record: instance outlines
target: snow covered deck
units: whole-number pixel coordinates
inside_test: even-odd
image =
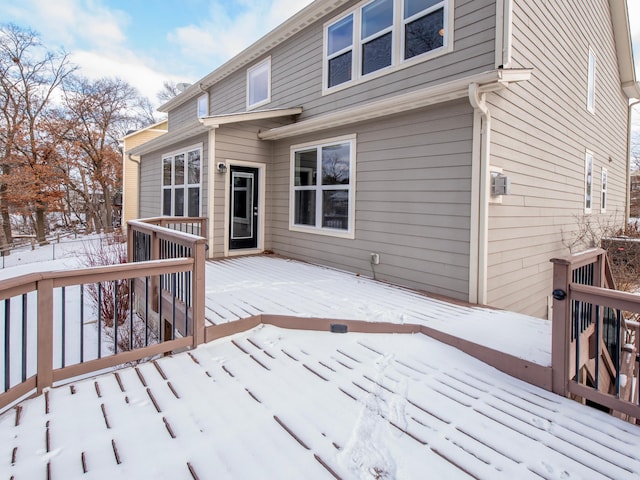
[[[423,335],[306,332],[264,326],[201,346],[196,350],[55,389],[0,416],[0,477],[16,479],[210,479],[239,478],[372,479],[415,478],[478,479],[637,478],[640,471],[640,429],[606,414],[514,379],[455,349]]]
[[[206,262],[206,316],[209,322],[219,324],[262,314],[422,325],[447,334],[547,367],[551,366],[551,322],[511,312],[450,303],[412,291],[341,271],[272,256],[255,256]]]

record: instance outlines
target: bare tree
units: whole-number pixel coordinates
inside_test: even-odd
[[[164,81],[162,90],[158,91],[156,95],[157,99],[161,102],[164,103],[170,100],[182,92],[181,91],[176,83],[172,81]]]
[[[136,89],[123,80],[105,78],[94,80],[76,77],[65,85],[65,95],[64,100],[67,118],[70,126],[67,140],[73,144],[71,151],[74,158],[67,165],[68,186],[85,199],[88,220],[93,219],[95,227],[109,231],[113,230],[114,220],[113,198],[116,192],[120,187],[122,176],[121,153],[119,149],[119,140],[129,130],[138,128],[144,122],[150,120],[140,113],[141,98]]]
[[[28,204],[35,214],[37,239],[42,243],[46,242],[46,213],[50,207],[51,193],[55,188],[48,167],[56,156],[56,135],[51,135],[56,127],[48,118],[54,96],[65,79],[74,71],[65,52],[53,52],[46,49],[35,32],[12,24],[0,25],[0,110],[2,116],[0,122],[0,215],[2,219],[5,244],[11,242],[9,215],[11,206]],[[20,185],[29,185],[30,198],[24,196],[27,191]]]

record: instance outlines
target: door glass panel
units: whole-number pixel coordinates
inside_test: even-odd
[[[253,207],[254,177],[252,173],[238,172],[232,172],[232,191],[231,195],[232,201],[232,214],[231,237],[232,240],[253,238]]]

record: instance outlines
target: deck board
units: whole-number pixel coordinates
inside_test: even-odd
[[[14,478],[46,479],[48,463],[52,478],[81,478],[85,467],[90,478],[164,478],[193,479],[193,471],[200,480],[226,478],[274,478],[354,478],[361,467],[391,478],[420,478],[426,470],[437,478],[463,479],[560,478],[636,478],[640,468],[640,428],[510,377],[463,353],[420,334],[343,334],[289,330],[263,325],[249,331],[203,345],[197,349],[117,372],[81,381],[49,391],[49,414],[42,396],[22,403],[19,426],[13,410],[0,416],[0,472]],[[46,452],[45,435],[48,423],[52,452]]]
[[[423,325],[459,338],[480,343],[490,348],[547,367],[551,365],[551,325],[549,321],[520,314],[447,301],[427,296],[422,293],[376,281],[370,278],[328,268],[273,256],[255,256],[211,261],[206,262],[206,310],[207,324],[222,324],[261,314],[316,318]]]

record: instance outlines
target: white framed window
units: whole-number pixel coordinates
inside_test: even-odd
[[[301,231],[354,239],[355,209],[355,165],[356,139],[355,134],[308,144],[295,145],[291,147],[291,185],[290,208],[290,230]]]
[[[592,197],[593,189],[593,153],[587,150],[585,156],[585,197],[584,207],[585,213],[591,213],[592,207],[593,195]]]
[[[199,96],[197,102],[197,112],[198,118],[208,117],[209,113],[209,98],[208,94],[204,94]]]
[[[162,159],[162,196],[161,203],[163,216],[183,216],[200,217],[201,190],[202,145],[196,145],[183,150],[164,155]]]
[[[360,3],[347,13],[325,24],[324,35],[324,71],[323,92],[327,93],[405,66],[428,59],[451,50],[453,42],[453,0],[367,0]]]
[[[605,213],[607,205],[607,177],[608,173],[606,168],[603,167],[601,174],[601,213]]]
[[[271,102],[271,58],[269,57],[257,64],[247,70],[247,109],[252,109]]]
[[[587,88],[587,110],[592,113],[595,113],[595,102],[596,68],[596,57],[594,52],[590,47],[588,57],[588,65]]]

